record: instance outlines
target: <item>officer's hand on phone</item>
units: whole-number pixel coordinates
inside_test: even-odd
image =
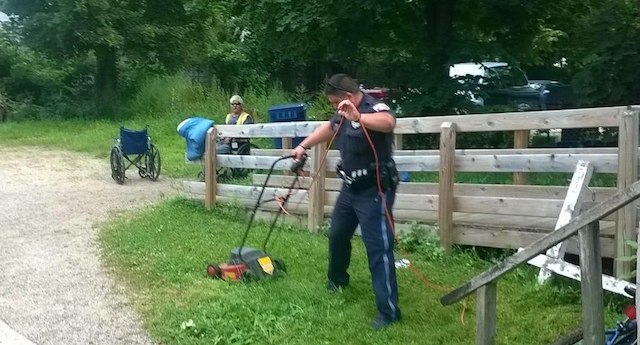
[[[357,122],[360,120],[361,116],[360,112],[359,112],[353,103],[349,100],[343,100],[338,104],[337,109],[338,114],[351,121],[353,121]]]

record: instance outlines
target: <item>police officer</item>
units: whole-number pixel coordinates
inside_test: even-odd
[[[329,237],[328,289],[333,292],[348,285],[350,277],[347,271],[350,263],[351,251],[351,239],[358,224],[361,228],[362,238],[365,244],[378,313],[371,325],[376,330],[402,319],[398,303],[398,293],[393,249],[394,239],[391,210],[394,203],[398,176],[392,157],[393,132],[395,125],[395,117],[385,103],[362,92],[357,82],[346,74],[336,74],[328,80],[325,91],[326,95],[337,112],[330,121],[320,126],[291,153],[299,158],[312,146],[330,140],[337,131],[335,142],[341,154],[341,162],[337,169],[344,182],[333,212]],[[365,128],[371,140],[370,144],[363,128]],[[377,186],[379,181],[383,191]]]

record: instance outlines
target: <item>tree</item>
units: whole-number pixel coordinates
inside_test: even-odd
[[[24,44],[57,60],[73,59],[89,55],[95,57],[96,69],[94,75],[96,101],[100,109],[109,110],[110,106],[117,103],[119,63],[127,63],[135,67],[156,72],[172,72],[202,58],[203,46],[214,45],[216,36],[215,31],[224,24],[220,22],[226,7],[204,0],[163,1],[159,0],[138,1],[134,0],[6,0],[1,10],[17,15],[18,32]]]
[[[574,83],[581,96],[583,105],[624,105],[637,104],[640,97],[640,61],[636,58],[640,53],[640,5],[637,1],[615,0],[608,0],[600,3],[599,7],[593,7],[588,15],[581,17],[574,34],[576,40],[571,46],[572,50],[569,62],[574,65],[575,74]]]
[[[423,111],[437,112],[448,108],[453,101],[454,87],[448,75],[448,66],[456,62],[501,59],[515,63],[544,63],[557,49],[552,42],[563,33],[544,22],[553,16],[554,2],[550,0],[527,2],[512,0],[365,0],[354,2],[331,0],[320,2],[299,2],[291,0],[236,0],[234,7],[247,25],[254,48],[253,57],[292,88],[303,82],[313,87],[322,82],[326,75],[339,71],[344,71],[370,81],[391,86],[400,85],[419,91],[413,95],[416,114]]]

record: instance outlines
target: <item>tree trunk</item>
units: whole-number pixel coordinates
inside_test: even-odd
[[[111,116],[115,114],[118,102],[117,95],[117,68],[116,64],[117,60],[115,48],[104,45],[100,45],[95,50],[97,62],[97,67],[95,83],[96,87],[96,106],[100,115],[105,116]]]
[[[426,31],[427,35],[426,41],[432,43],[428,45],[429,47],[429,62],[432,71],[437,75],[437,80],[448,81],[449,49],[453,34],[453,23],[454,9],[456,0],[431,0],[426,8],[427,27]]]

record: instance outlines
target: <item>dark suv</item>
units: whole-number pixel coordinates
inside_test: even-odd
[[[462,86],[457,94],[464,95],[472,103],[477,106],[501,105],[510,106],[520,111],[558,109],[571,106],[573,99],[570,86],[556,81],[546,80],[540,80],[530,81],[522,70],[509,65],[505,62],[484,62],[480,63],[462,63],[451,65],[449,72],[450,77],[458,80]]]

